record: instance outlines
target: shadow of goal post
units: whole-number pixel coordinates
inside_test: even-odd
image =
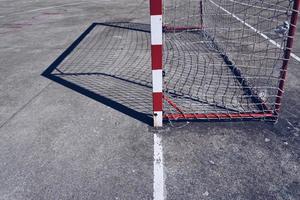
[[[163,127],[163,120],[178,120],[219,119],[261,119],[272,118],[277,119],[280,110],[282,98],[284,91],[284,87],[286,79],[287,71],[295,34],[299,10],[300,0],[288,0],[292,6],[290,17],[289,27],[286,38],[286,42],[283,51],[282,63],[278,78],[277,94],[272,107],[268,107],[265,103],[256,92],[252,90],[251,86],[247,85],[247,79],[243,77],[242,72],[234,66],[233,62],[229,59],[227,55],[220,52],[220,56],[232,71],[241,85],[246,88],[246,93],[248,93],[252,100],[257,101],[262,112],[256,111],[240,111],[231,113],[230,111],[226,110],[226,112],[209,112],[211,113],[191,112],[185,113],[176,103],[165,94],[164,87],[164,73],[163,69],[164,61],[163,57],[164,52],[163,48],[164,42],[163,38],[164,33],[185,31],[203,29],[203,17],[205,17],[203,13],[203,2],[208,1],[215,3],[211,0],[199,0],[198,4],[200,8],[199,15],[200,26],[184,26],[180,25],[176,26],[171,26],[163,24],[164,4],[164,0],[150,0],[151,30],[151,61],[152,69],[153,99],[153,123],[154,127]],[[164,102],[171,106],[178,113],[164,113]],[[248,26],[247,22],[239,21],[247,26]],[[264,37],[268,37],[263,34],[260,34]],[[214,47],[218,45],[214,43]],[[217,51],[220,47],[216,47]],[[195,2],[197,0],[191,0]]]

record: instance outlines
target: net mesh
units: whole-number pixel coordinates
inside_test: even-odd
[[[277,94],[285,46],[288,37],[289,23],[292,11],[293,1],[285,0],[272,0],[266,1],[260,0],[164,0],[164,68],[165,72],[164,83],[164,90],[166,99],[164,109],[166,116],[172,117],[177,115],[177,117],[207,118],[207,115],[195,115],[200,113],[204,114],[261,113],[271,113],[275,107],[275,101]]]

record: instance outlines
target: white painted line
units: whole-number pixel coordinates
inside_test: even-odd
[[[152,77],[153,81],[152,79],[153,87],[153,92],[157,93],[158,92],[162,92],[163,78],[162,70],[152,70]]]
[[[165,198],[165,188],[163,164],[163,155],[162,140],[160,135],[156,134],[154,134],[154,171],[153,194],[153,199],[156,200],[164,200]]]
[[[162,15],[152,15],[151,18],[151,44],[154,45],[162,45]]]
[[[281,49],[283,49],[283,47],[275,41],[270,38],[266,35],[249,24],[247,23],[243,20],[239,18],[239,17],[232,13],[227,10],[214,2],[215,1],[209,0],[210,2],[228,14],[229,14],[243,24],[248,27],[252,30],[254,31],[270,42],[272,44]],[[296,55],[292,53],[291,52],[291,57],[292,57],[299,62],[300,62],[300,57],[299,57]]]
[[[3,17],[16,15],[26,13],[30,13],[38,11],[51,9],[56,8],[67,6],[78,5],[83,4],[87,4],[84,2],[78,2],[78,3],[62,4],[63,5],[52,6],[41,8],[30,10],[18,12],[15,12],[11,14],[5,15],[1,15],[0,17]]]
[[[233,0],[228,0],[236,4],[238,4],[251,7],[253,8],[257,8],[265,10],[274,11],[285,13],[287,12],[284,10],[277,9],[273,8],[264,7],[251,4],[244,3]]]

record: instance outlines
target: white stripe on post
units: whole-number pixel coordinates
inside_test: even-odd
[[[162,15],[154,15],[152,16],[151,17],[151,44],[154,45],[161,45],[162,43]]]
[[[156,111],[155,113],[154,111],[155,118],[154,123],[154,127],[162,127],[163,125],[163,112],[161,111]]]
[[[152,78],[153,88],[153,92],[162,92],[163,79],[162,70],[152,70]]]

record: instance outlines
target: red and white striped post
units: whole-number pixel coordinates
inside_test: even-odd
[[[153,111],[154,127],[159,127],[163,126],[163,70],[163,47],[162,43],[163,39],[162,34],[162,11],[163,9],[162,4],[162,0],[150,0],[150,4],[151,26],[151,49],[152,69],[152,73],[153,95]]]

